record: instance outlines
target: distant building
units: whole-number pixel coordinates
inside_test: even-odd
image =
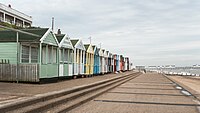
[[[192,66],[194,67],[200,67],[200,65],[196,64],[194,65]]]
[[[148,66],[148,68],[151,68],[156,69],[158,67],[156,66]]]
[[[145,66],[136,66],[136,69],[139,70],[144,70],[145,68]]]
[[[15,25],[19,27],[30,27],[32,23],[32,17],[27,15],[12,8],[11,9],[11,5],[6,6],[6,5],[0,3],[0,22],[5,22],[10,24]]]
[[[175,68],[177,66],[173,65],[165,65],[165,68]]]

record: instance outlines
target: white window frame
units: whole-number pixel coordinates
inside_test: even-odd
[[[38,63],[39,59],[38,61],[39,51],[39,47],[35,45],[26,44],[22,44],[21,47],[21,52],[20,59],[20,63]],[[28,58],[28,62],[22,62],[22,58],[23,60],[22,55],[23,55],[22,50],[23,46],[27,46],[29,48],[29,52],[28,56],[29,54]],[[31,57],[32,50],[31,49],[32,47],[37,48],[37,62],[32,62],[32,55]]]

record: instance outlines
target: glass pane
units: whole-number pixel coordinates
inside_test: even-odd
[[[48,46],[48,54],[49,60],[48,58],[48,63],[52,63],[52,46]]]
[[[21,62],[24,63],[29,63],[29,46],[24,46],[23,44],[22,49],[22,51],[21,60],[22,58]]]
[[[63,62],[64,58],[63,53],[64,49],[61,49],[60,52],[60,62]]]
[[[52,53],[52,61],[53,59],[52,63],[56,63],[57,61],[56,62],[57,58],[57,48],[54,47]]]
[[[22,59],[22,63],[28,63],[29,61],[29,59]]]
[[[31,62],[33,63],[37,63],[38,61],[38,48],[36,47],[31,47]]]
[[[78,49],[76,52],[76,60],[77,64],[79,62],[78,59],[79,61],[78,54]]]
[[[46,46],[43,46],[42,49],[42,63],[45,64],[46,64]]]
[[[65,49],[64,54],[64,61],[67,62],[68,62],[68,49]]]
[[[70,55],[70,62],[73,63],[72,61],[74,56],[74,55],[71,50]]]

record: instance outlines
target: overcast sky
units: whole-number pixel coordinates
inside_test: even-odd
[[[102,43],[102,47],[114,53],[122,54],[126,56],[129,56],[134,65],[163,65],[174,64],[178,66],[189,66],[195,64],[200,64],[200,0],[1,0],[1,3],[6,5],[11,4],[12,8],[16,9],[33,17],[33,25],[43,27],[51,27],[51,18],[55,17],[55,32],[59,27],[63,33],[67,34],[72,38],[82,38],[84,43],[89,43],[88,37],[92,36],[92,43],[99,45],[100,41]]]

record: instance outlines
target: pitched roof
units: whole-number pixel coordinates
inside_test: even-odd
[[[106,54],[109,54],[109,51],[106,51]]]
[[[85,44],[84,46],[86,50],[89,48],[90,44]]]
[[[99,55],[100,48],[99,48],[95,45],[91,46],[93,47],[94,53],[95,55]],[[95,48],[96,46],[96,50]],[[95,50],[94,51],[94,49],[95,49]]]
[[[79,40],[77,39],[72,39],[71,42],[74,47]]]
[[[19,42],[33,42],[33,41],[37,42],[41,39],[43,35],[47,32],[48,28],[33,28],[31,29],[21,29],[19,30],[34,34],[41,36],[41,37],[31,36],[33,35],[24,34],[19,32]],[[15,31],[5,30],[0,30],[0,41],[3,42],[14,42],[18,41],[16,39],[17,34],[16,36],[17,33]]]
[[[97,46],[93,45],[93,47],[92,45],[93,49]]]
[[[56,37],[59,43],[61,42],[65,35],[66,34],[55,34]]]
[[[95,53],[97,50],[98,52],[97,48],[98,49],[96,45],[92,45],[92,47]],[[96,50],[95,49],[96,46]]]
[[[97,48],[98,53],[100,50],[100,48]]]

